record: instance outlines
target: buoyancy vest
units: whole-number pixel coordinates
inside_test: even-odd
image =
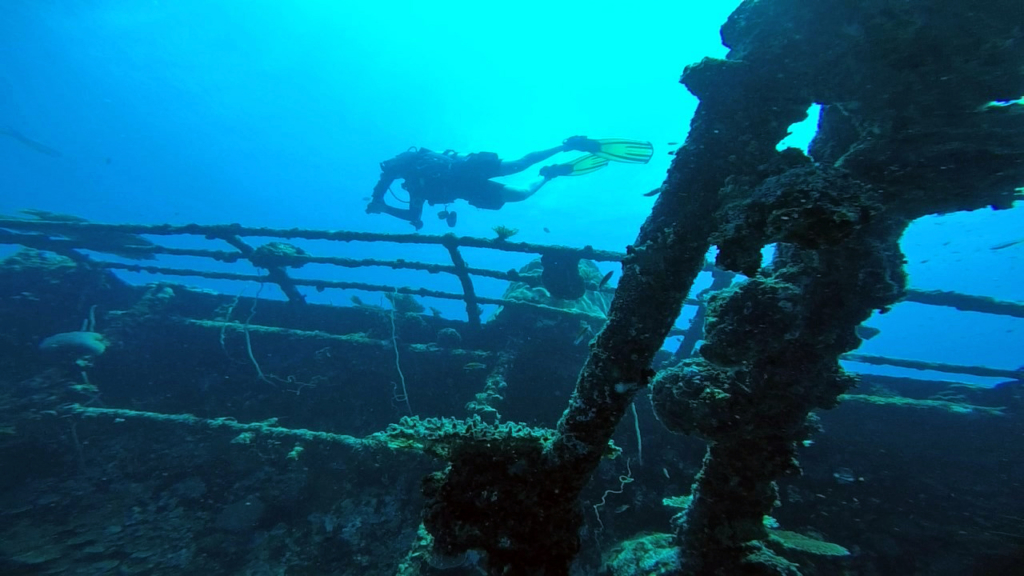
[[[382,170],[404,180],[402,187],[425,198],[430,204],[449,203],[456,199],[455,192],[450,185],[452,167],[465,159],[451,153],[439,153],[421,147],[401,154],[381,165]]]

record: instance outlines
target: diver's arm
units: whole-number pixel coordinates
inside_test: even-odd
[[[411,193],[410,198],[409,208],[405,209],[384,205],[382,201],[378,211],[408,221],[419,230],[423,225],[421,218],[425,199]]]
[[[387,191],[395,180],[398,178],[398,175],[384,170],[373,190],[371,203],[379,203],[383,202],[384,197]]]
[[[520,172],[535,164],[545,160],[559,153],[567,150],[564,144],[560,146],[540,151],[532,152],[517,160],[511,161],[502,161],[499,169],[500,173],[499,176],[506,176]]]

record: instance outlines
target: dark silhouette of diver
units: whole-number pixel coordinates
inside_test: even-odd
[[[507,203],[526,200],[553,178],[561,176],[577,176],[595,171],[605,166],[609,160],[632,163],[647,163],[653,154],[653,147],[647,142],[617,139],[596,140],[581,136],[574,136],[565,140],[562,145],[544,150],[532,152],[515,161],[502,160],[495,152],[481,152],[462,155],[450,150],[440,153],[423,148],[413,148],[381,163],[381,175],[366,210],[368,214],[385,213],[410,222],[418,231],[424,225],[421,219],[424,203],[447,205],[459,200],[465,200],[471,205],[482,209],[497,210]],[[548,165],[540,169],[540,178],[526,187],[516,187],[496,182],[490,179],[518,173],[561,152],[580,151],[589,153],[567,163]],[[388,205],[384,199],[393,182],[402,179],[402,187],[409,192],[408,208],[400,208]],[[456,213],[446,209],[437,215],[451,226],[456,224]]]

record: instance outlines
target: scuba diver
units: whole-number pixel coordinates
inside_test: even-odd
[[[593,139],[582,136],[574,136],[565,140],[561,146],[530,153],[515,161],[502,160],[495,152],[481,152],[462,155],[450,150],[440,153],[423,148],[413,148],[379,164],[382,173],[366,209],[367,214],[385,213],[410,222],[418,231],[424,225],[421,219],[424,203],[446,207],[437,215],[451,227],[456,224],[457,214],[447,209],[447,205],[461,199],[478,208],[498,211],[505,203],[526,200],[552,179],[561,176],[577,176],[593,172],[607,165],[609,160],[630,163],[647,163],[653,155],[653,146],[648,142],[618,139]],[[579,151],[588,153],[567,163],[544,166],[539,171],[540,178],[526,187],[516,187],[496,182],[490,179],[518,173],[561,152]],[[393,181],[403,179],[402,187],[409,192],[408,208],[393,207],[384,201]]]

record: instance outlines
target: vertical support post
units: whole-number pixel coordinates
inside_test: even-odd
[[[695,352],[697,342],[703,338],[704,332],[704,324],[707,312],[707,297],[730,286],[735,274],[724,270],[712,268],[712,284],[696,296],[698,309],[688,328],[684,333],[682,340],[674,355],[673,360],[677,362],[693,356]]]
[[[481,321],[481,310],[477,303],[477,299],[472,281],[467,269],[468,267],[458,248],[457,239],[455,235],[449,233],[445,235],[444,246],[448,251],[454,266],[457,270],[457,275],[461,283],[465,298],[468,320],[469,324],[475,329],[480,327]]]
[[[298,290],[287,273],[286,268],[279,266],[267,266],[269,280],[278,285],[291,303],[305,304],[305,298]],[[220,238],[241,252],[251,262],[251,258],[255,251],[249,244],[236,235],[225,236]]]

